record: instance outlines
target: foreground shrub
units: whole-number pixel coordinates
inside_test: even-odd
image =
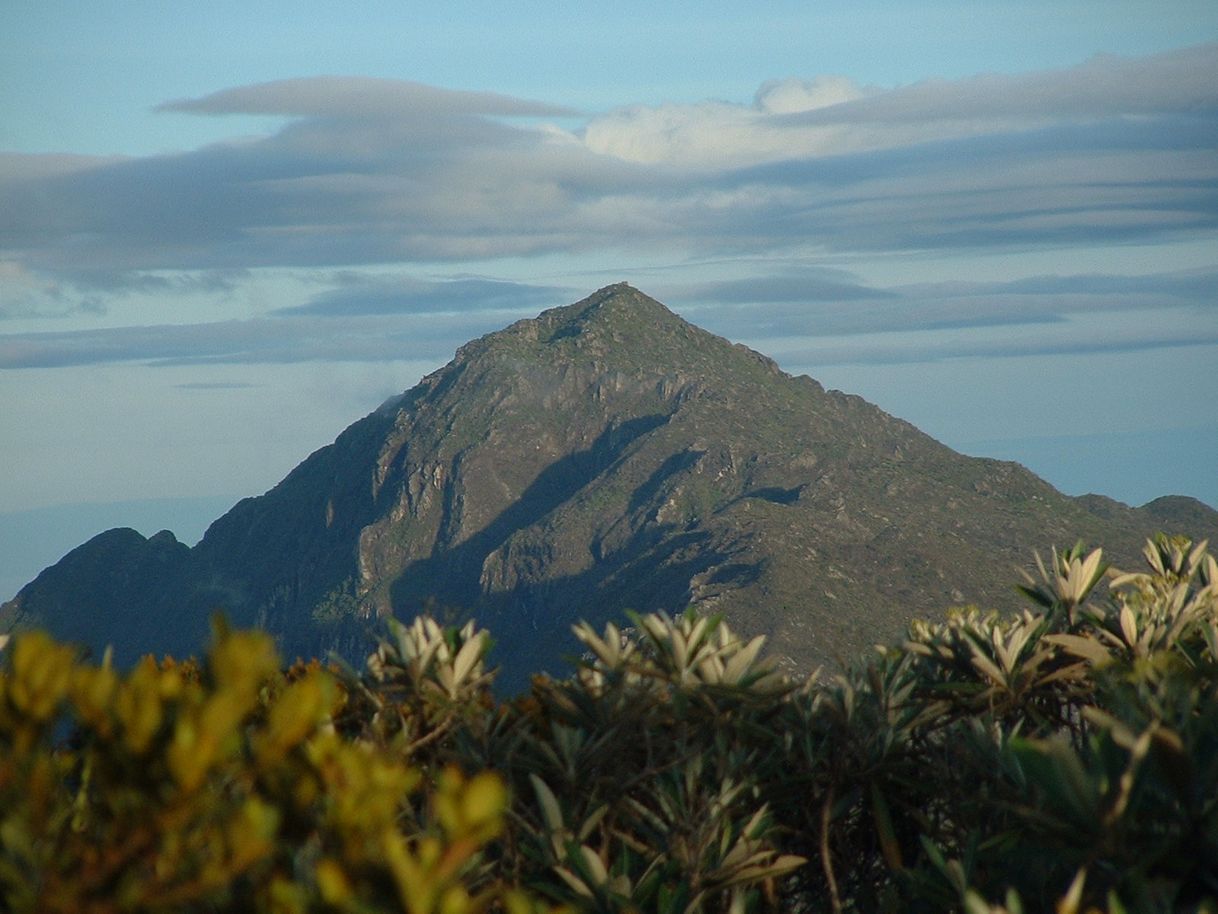
[[[347,696],[336,677],[314,664],[282,675],[267,636],[220,631],[203,665],[146,659],[128,675],[77,661],[72,650],[36,633],[16,638],[0,687],[0,881],[7,909],[17,911],[182,911],[197,910],[474,912],[502,902],[511,912],[535,910],[521,894],[508,892],[479,868],[482,851],[504,829],[507,793],[502,779],[486,771],[467,778],[454,766],[426,778],[405,756],[365,740],[344,739],[332,725]],[[54,740],[71,724],[68,743]]]
[[[961,610],[939,624],[915,623],[906,642],[812,696],[814,725],[826,726],[849,765],[829,762],[825,792],[851,799],[828,810],[822,852],[831,908],[910,910],[989,910],[987,898],[1009,910],[1218,911],[1218,565],[1202,545],[1161,537],[1146,547],[1148,573],[1111,574],[1107,596],[1093,596],[1103,570],[1101,553],[1074,549],[1058,555],[1024,589],[1035,608],[1014,618]]]
[[[689,614],[676,620],[660,615],[636,618],[636,641],[609,625],[602,636],[583,624],[575,632],[592,655],[573,678],[559,682],[540,677],[522,708],[511,768],[519,793],[536,797],[533,808],[521,807],[520,852],[527,862],[526,879],[541,893],[593,911],[745,911],[776,900],[776,881],[805,862],[801,856],[782,853],[780,832],[762,793],[767,761],[778,744],[771,727],[791,687],[758,658],[762,639],[741,643],[722,621]]]
[[[536,678],[528,694],[500,703],[490,693],[489,637],[472,625],[445,629],[424,616],[407,626],[390,620],[364,671],[300,663],[284,673],[264,636],[220,630],[203,663],[145,660],[128,674],[80,661],[72,649],[34,633],[5,646],[0,684],[0,889],[10,910],[508,911],[683,912],[813,911],[1120,912],[1218,911],[1218,566],[1202,544],[1162,537],[1146,546],[1147,571],[1129,575],[1106,569],[1100,552],[1057,551],[1023,587],[1030,608],[1007,617],[966,607],[936,623],[914,622],[903,644],[881,649],[840,676],[796,682],[778,675],[762,655],[762,639],[743,642],[715,617],[632,617],[631,629],[575,627],[587,655],[570,679]]]

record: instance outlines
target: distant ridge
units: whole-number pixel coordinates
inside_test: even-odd
[[[450,363],[357,422],[260,497],[244,499],[216,521],[192,550],[164,532],[147,540],[131,530],[108,531],[71,552],[0,608],[0,630],[40,625],[99,650],[111,643],[121,664],[145,652],[193,653],[206,638],[210,613],[222,608],[236,625],[259,625],[276,635],[286,656],[365,652],[368,628],[380,614],[408,617],[426,606],[455,620],[472,613],[494,633],[507,687],[519,687],[534,670],[563,671],[572,621],[620,619],[625,609],[723,611],[744,634],[762,633],[793,668],[836,662],[900,633],[911,618],[964,602],[1013,607],[1012,566],[1027,566],[1034,550],[1086,540],[1126,566],[1136,564],[1142,539],[1163,528],[1201,538],[1218,534],[1218,513],[1192,498],[1164,498],[1137,510],[1101,497],[1068,498],[1017,464],[962,456],[862,400],[783,373],[771,359],[703,331],[624,282],[465,344]]]

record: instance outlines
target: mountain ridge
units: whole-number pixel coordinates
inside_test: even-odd
[[[366,644],[366,629],[378,615],[410,615],[427,606],[456,620],[472,613],[496,634],[509,685],[520,685],[532,669],[560,670],[571,622],[619,618],[625,609],[723,611],[744,634],[764,633],[793,668],[834,661],[900,632],[910,617],[964,601],[1009,608],[1010,564],[1027,565],[1032,550],[1086,539],[1131,565],[1145,536],[1183,519],[1198,538],[1218,531],[1218,513],[1191,499],[1161,499],[1140,510],[1096,497],[1071,500],[1017,464],[963,456],[861,399],[782,372],[773,360],[694,326],[623,282],[464,344],[449,363],[347,428],[332,443],[314,452],[264,495],[242,500],[212,524],[195,547],[111,538],[40,575],[0,610],[0,627],[38,622],[97,638],[108,620],[148,629],[115,652],[127,660],[150,642],[199,645],[211,611],[222,607],[236,625],[257,625],[277,635],[287,656],[337,649],[354,657]],[[104,596],[90,625],[71,621],[70,599],[87,600],[91,579]],[[120,599],[138,611],[135,616],[113,608]]]

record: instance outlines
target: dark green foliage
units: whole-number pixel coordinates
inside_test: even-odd
[[[203,665],[144,662],[128,675],[77,661],[71,650],[33,633],[7,646],[0,682],[0,882],[6,910],[168,910],[730,912],[766,911],[1159,912],[1218,910],[1218,562],[1186,540],[1161,538],[1146,546],[1146,573],[1106,572],[1100,552],[1057,552],[1023,588],[1032,608],[1012,617],[961,608],[941,623],[914,623],[902,645],[881,649],[840,676],[792,682],[761,656],[762,639],[739,640],[718,617],[634,615],[631,628],[575,626],[586,656],[568,680],[536,676],[528,693],[507,703],[492,698],[486,633],[418,618],[409,626],[391,622],[363,672],[299,664],[283,674],[262,635],[221,633]]]
[[[1160,538],[1145,549],[1150,573],[1114,576],[1110,598],[1090,599],[1101,572],[1100,552],[1066,551],[1025,590],[1039,609],[1011,619],[962,610],[940,625],[914,624],[909,640],[819,694],[838,717],[865,718],[861,732],[839,729],[839,741],[854,748],[853,773],[831,780],[831,789],[852,791],[859,798],[829,839],[830,863],[847,867],[842,884],[881,888],[895,910],[988,909],[983,897],[1028,909],[1169,911],[1203,909],[1218,896],[1218,650],[1218,564],[1186,541]],[[865,855],[868,812],[886,869],[879,880],[854,866]]]

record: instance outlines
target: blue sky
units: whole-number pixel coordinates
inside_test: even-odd
[[[1218,501],[1218,116],[1218,5],[1207,2],[921,2],[524,4],[8,2],[0,35],[0,419],[1,423],[0,541],[20,542],[0,574],[3,591],[102,525],[170,526],[192,540],[216,505],[265,490],[345,426],[446,360],[463,340],[625,279],[701,325],[772,355],[788,370],[864,396],[962,451],[1022,461],[1070,494],[1097,491],[1134,504],[1172,492]]]

